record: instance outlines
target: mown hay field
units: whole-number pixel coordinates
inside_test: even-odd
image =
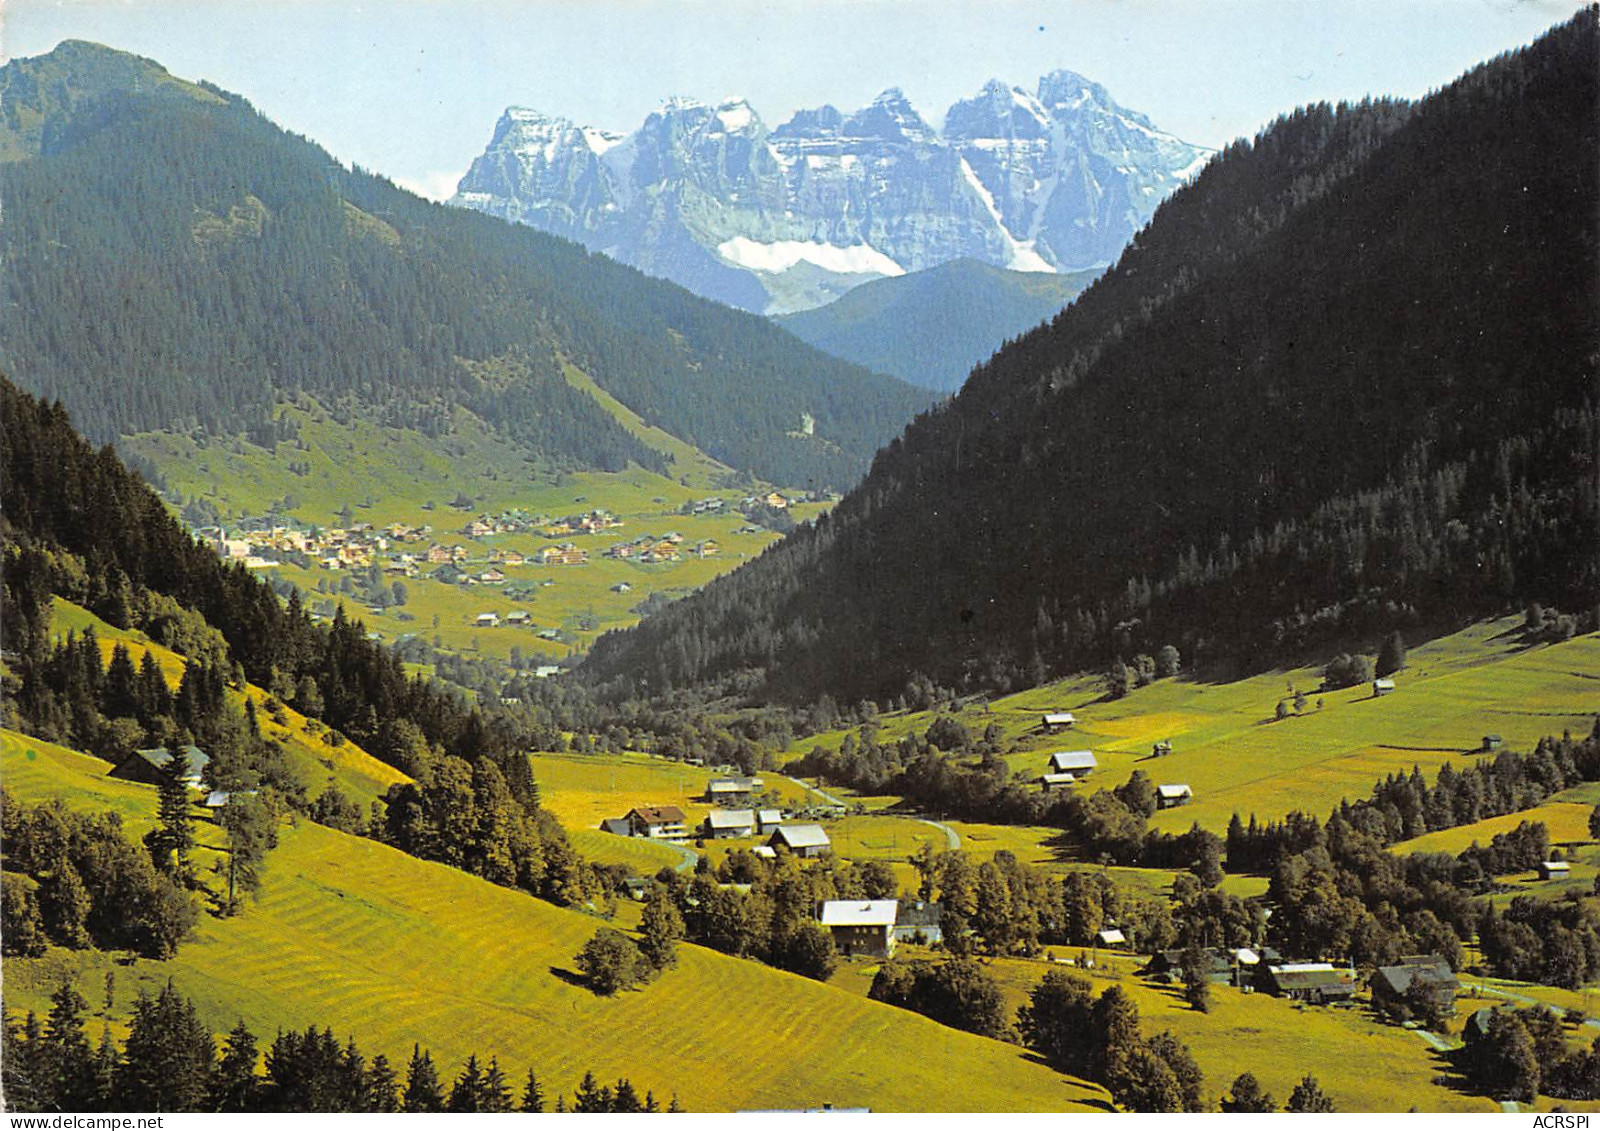
[[[354,1033],[368,1055],[381,1051],[401,1064],[419,1041],[454,1075],[468,1054],[494,1055],[513,1078],[533,1066],[547,1086],[568,1093],[589,1068],[606,1080],[625,1075],[664,1098],[675,1093],[690,1111],[853,1104],[883,1110],[1063,1111],[1104,1101],[1100,1090],[1033,1063],[1019,1048],[958,1032],[823,984],[692,946],[682,946],[680,965],[640,991],[599,998],[573,978],[573,955],[603,922],[366,841],[304,822],[282,830],[261,898],[233,920],[207,919],[174,960],[116,966],[119,1020],[138,988],[154,991],[170,977],[214,1029],[225,1030],[241,1019],[268,1041],[278,1027],[331,1026],[339,1037]],[[25,801],[60,795],[83,807],[132,803],[125,790],[54,750],[40,750],[24,774],[17,743],[1,750],[7,783]],[[7,999],[12,1008],[42,1010],[62,975],[75,977],[84,996],[99,1001],[112,959],[96,953],[55,951],[41,960],[6,960]]]
[[[1195,791],[1193,803],[1156,815],[1155,828],[1180,833],[1195,821],[1221,834],[1233,813],[1274,820],[1298,808],[1323,817],[1343,799],[1367,797],[1376,781],[1418,766],[1430,779],[1446,761],[1460,768],[1473,760],[1485,734],[1500,734],[1507,749],[1528,750],[1545,734],[1588,733],[1600,708],[1600,633],[1553,645],[1525,646],[1518,618],[1501,618],[1413,647],[1394,694],[1375,699],[1367,685],[1323,693],[1319,666],[1271,672],[1226,683],[1204,683],[1185,678],[1161,679],[1118,700],[1106,700],[1098,679],[1083,676],[959,710],[958,716],[976,738],[992,723],[1017,749],[1006,758],[1019,778],[1036,780],[1053,750],[1092,749],[1101,764],[1080,789],[1112,788],[1140,769],[1156,783],[1185,783]],[[882,717],[881,742],[928,729],[934,712],[900,712]],[[1079,720],[1073,730],[1043,734],[1042,714],[1048,710],[1071,710]],[[808,738],[796,749],[840,745],[844,730]],[[1151,749],[1160,740],[1171,740],[1174,753],[1157,759]],[[1275,719],[1278,702],[1289,701],[1289,718]],[[1294,713],[1294,693],[1305,695],[1304,711]]]

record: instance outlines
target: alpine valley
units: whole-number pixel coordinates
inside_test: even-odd
[[[0,67],[0,1083],[7,1113],[248,1112],[807,1112],[1522,1112],[1571,1128],[1600,1098],[1600,4],[1505,35],[1505,5],[1457,5],[1450,13],[1506,50],[1454,58],[1408,40],[1394,83],[1419,83],[1421,60],[1468,70],[1424,95],[1293,106],[1282,80],[1240,78],[1269,125],[1210,153],[1172,138],[1077,74],[1054,71],[1029,92],[994,82],[931,126],[894,90],[851,115],[823,106],[769,131],[749,104],[670,102],[627,137],[511,109],[451,204],[426,201],[278,126],[236,94],[79,38]],[[491,5],[378,3],[325,6],[330,24],[379,38],[436,8],[477,34],[558,42],[557,8],[609,50],[588,7]],[[1286,36],[1307,4],[1249,11]]]

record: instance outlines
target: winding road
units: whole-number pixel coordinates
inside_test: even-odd
[[[946,837],[948,849],[953,851],[960,848],[961,841],[958,833],[948,825],[941,822],[925,818],[914,818],[941,831]]]
[[[912,817],[908,818],[933,827],[944,834],[948,849],[955,850],[960,848],[961,842],[959,834],[947,824],[932,819]],[[797,786],[821,798],[829,804],[844,807],[846,803],[818,787],[810,785],[796,778],[784,775],[785,779]]]

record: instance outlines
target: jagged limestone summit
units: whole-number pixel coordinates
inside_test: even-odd
[[[514,106],[502,115],[489,146],[461,180],[454,202],[560,234],[711,298],[756,311],[777,314],[816,307],[867,281],[926,269],[964,256],[1013,271],[1074,272],[1109,264],[1167,194],[1203,164],[1211,152],[1158,130],[1144,115],[1117,105],[1102,86],[1064,69],[1043,77],[1033,92],[992,80],[974,97],[950,106],[940,130],[924,119],[898,89],[890,88],[865,108],[846,114],[831,106],[801,111],[773,130],[743,98],[710,105],[674,97],[626,137]]]

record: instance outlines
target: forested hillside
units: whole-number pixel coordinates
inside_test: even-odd
[[[1062,275],[1010,271],[971,259],[958,259],[923,271],[862,284],[825,306],[773,318],[779,325],[825,352],[927,388],[948,392],[958,389],[973,367],[989,358],[1001,345],[1060,312],[1099,272],[1091,270]]]
[[[1114,267],[1054,321],[1002,351],[949,403],[920,417],[878,457],[867,480],[824,520],[632,631],[601,640],[587,666],[590,680],[620,696],[725,680],[790,699],[897,694],[914,672],[953,687],[1003,687],[1038,682],[1055,672],[1132,663],[1170,643],[1202,671],[1226,662],[1263,663],[1314,645],[1472,615],[1532,599],[1591,613],[1600,594],[1595,387],[1600,331],[1596,219],[1600,212],[1596,9],[1591,8],[1530,47],[1494,60],[1424,101],[1305,107],[1229,148],[1163,206]]]
[[[671,473],[669,465],[563,377],[562,364],[574,364],[643,418],[737,468],[780,483],[845,486],[857,479],[872,452],[926,402],[925,394],[818,353],[760,319],[723,308],[542,233],[423,201],[360,169],[345,169],[315,144],[280,130],[236,95],[175,80],[154,62],[71,40],[50,54],[0,68],[0,191],[6,202],[0,362],[24,387],[63,401],[88,434],[100,440],[152,429],[273,437],[274,407],[304,392],[328,405],[436,434],[464,406],[550,464],[616,470],[631,462]]]

